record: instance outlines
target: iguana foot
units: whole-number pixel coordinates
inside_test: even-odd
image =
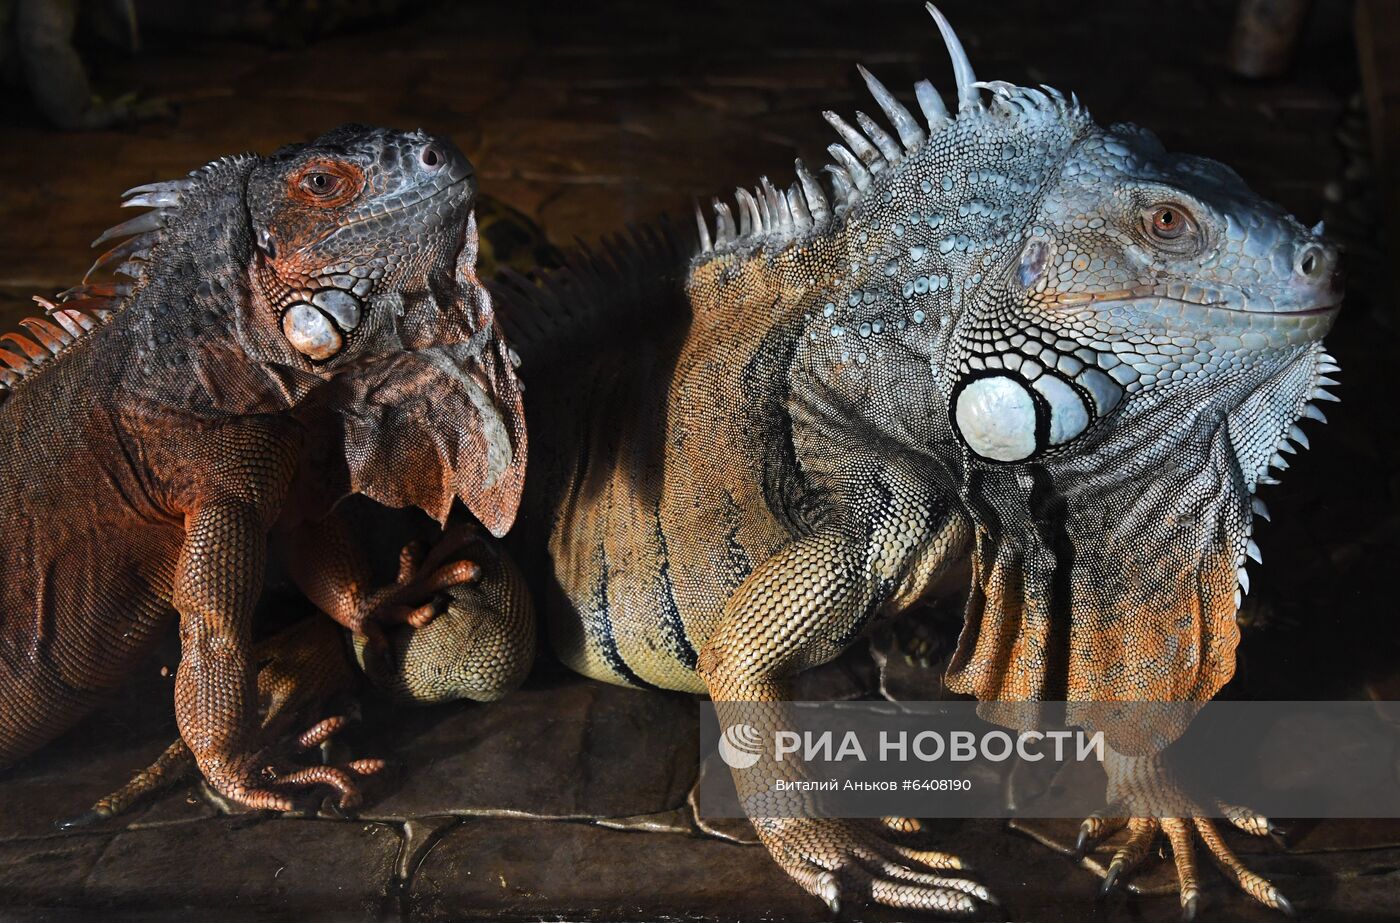
[[[364,780],[382,771],[387,764],[382,759],[363,759],[346,762],[341,766],[329,765],[299,766],[284,756],[264,754],[240,760],[230,760],[227,768],[206,766],[204,774],[210,785],[229,801],[257,810],[290,811],[296,806],[294,794],[318,786],[330,787],[336,794],[338,807],[344,811],[358,806],[363,801],[362,784]],[[349,722],[343,715],[322,720],[297,736],[294,741],[295,748],[303,751],[319,747]]]
[[[232,803],[253,808],[284,811],[292,809],[293,799],[281,788],[300,789],[324,783],[337,791],[339,808],[349,809],[362,801],[359,780],[383,771],[384,760],[363,759],[346,763],[344,769],[331,766],[294,767],[281,760],[269,765],[259,773],[248,775],[227,788],[211,780],[217,792]],[[108,819],[126,812],[142,799],[194,774],[196,763],[184,741],[177,739],[147,768],[139,772],[120,789],[98,800],[91,808],[72,818],[55,822],[58,829],[71,830]],[[296,738],[293,746],[302,751],[316,749],[349,723],[344,716],[336,716],[319,722]]]
[[[1084,821],[1076,848],[1081,858],[1091,846],[1126,828],[1127,836],[1108,864],[1100,892],[1101,897],[1109,895],[1121,879],[1145,861],[1159,833],[1164,833],[1170,846],[1179,884],[1179,896],[1183,920],[1190,921],[1196,917],[1201,889],[1192,834],[1205,844],[1208,853],[1222,874],[1240,890],[1265,906],[1293,917],[1293,906],[1270,882],[1248,869],[1225,843],[1212,819],[1205,817],[1110,817],[1094,815]],[[1267,819],[1247,809],[1229,805],[1221,805],[1222,812],[1233,825],[1250,835],[1278,837],[1278,832]]]
[[[754,818],[753,823],[759,837],[781,867],[805,890],[824,901],[833,913],[839,913],[843,899],[860,899],[898,908],[967,916],[983,911],[982,904],[999,905],[985,885],[940,871],[967,869],[957,857],[937,851],[914,849],[890,843],[885,834],[904,825],[891,824],[889,819],[874,821],[822,818]]]
[[[257,681],[260,713],[264,716],[263,732],[266,740],[277,741],[305,720],[304,716],[323,713],[328,700],[349,687],[353,674],[345,657],[339,629],[324,619],[306,619],[259,643],[253,657],[260,665]],[[153,763],[136,773],[124,786],[95,802],[91,808],[76,817],[56,822],[61,830],[92,824],[125,813],[143,799],[179,782],[198,775],[196,762],[185,741],[177,737]],[[283,750],[313,750],[349,723],[339,716],[318,722],[294,740],[282,744]]]
[[[440,609],[441,601],[437,597],[451,588],[471,583],[480,578],[481,568],[474,562],[465,558],[464,550],[474,537],[474,530],[463,528],[448,530],[426,556],[420,541],[409,542],[400,552],[398,575],[395,582],[374,594],[364,608],[361,618],[365,627],[400,624],[421,628],[430,622]]]

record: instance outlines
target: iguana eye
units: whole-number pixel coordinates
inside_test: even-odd
[[[1145,229],[1151,237],[1159,241],[1172,242],[1178,241],[1194,230],[1194,221],[1184,209],[1170,204],[1161,204],[1148,209],[1144,214]]]
[[[340,178],[327,173],[316,172],[306,175],[302,181],[302,188],[314,195],[321,196],[327,196],[335,194],[340,189],[343,182]]]
[[[293,177],[291,183],[292,196],[305,204],[327,207],[332,207],[344,204],[356,196],[363,184],[363,173],[354,165],[331,161],[310,163]]]

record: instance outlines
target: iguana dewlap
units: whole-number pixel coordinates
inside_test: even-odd
[[[511,524],[521,489],[525,447],[520,392],[487,295],[476,281],[473,168],[451,144],[425,134],[348,126],[268,156],[223,157],[180,180],[132,189],[124,204],[155,208],[98,239],[128,238],[97,260],[131,281],[77,287],[50,304],[50,318],[24,321],[27,333],[0,337],[0,519],[7,537],[0,552],[0,766],[10,764],[66,729],[123,679],[178,614],[181,650],[174,697],[180,732],[208,780],[227,797],[253,806],[284,807],[297,786],[326,781],[352,801],[357,782],[338,767],[320,767],[269,781],[261,749],[251,653],[253,608],[261,590],[267,533],[276,525],[299,530],[298,579],[319,605],[344,625],[364,631],[403,595],[369,588],[352,543],[330,510],[345,494],[358,491],[390,505],[415,504],[442,520],[458,496],[498,535]]]
[[[1078,100],[1051,89],[979,81],[945,19],[930,6],[953,59],[957,94],[952,110],[927,81],[915,86],[918,115],[862,70],[886,123],[825,113],[837,132],[828,192],[802,164],[787,190],[764,181],[699,221],[700,247],[687,262],[650,240],[578,262],[540,288],[515,284],[505,315],[530,383],[535,457],[520,525],[546,593],[541,602],[558,655],[582,673],[613,683],[709,693],[718,703],[782,703],[795,673],[838,656],[879,616],[910,606],[970,555],[973,591],[948,685],[987,700],[1208,699],[1231,677],[1239,634],[1234,619],[1246,582],[1256,490],[1300,433],[1337,368],[1321,347],[1341,299],[1336,246],[1253,193],[1224,165],[1168,152],[1143,128],[1096,125]],[[876,830],[849,821],[763,816],[763,796],[739,783],[762,841],[797,882],[830,903],[863,898],[913,908],[975,913],[985,892],[947,872],[951,857],[903,854]],[[1274,890],[1234,870],[1234,879],[1265,903],[1284,906]],[[577,333],[587,315],[606,319],[590,339]],[[1189,848],[1190,828],[1177,824],[1166,833]],[[1196,824],[1214,855],[1220,837]]]

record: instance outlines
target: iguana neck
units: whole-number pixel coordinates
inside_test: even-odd
[[[248,178],[257,160],[252,155],[218,161],[198,172],[196,182],[182,193],[179,207],[171,209],[146,260],[147,270],[110,323],[110,335],[121,344],[118,375],[124,394],[148,407],[186,416],[214,419],[226,416],[281,411],[303,399],[320,380],[307,373],[263,363],[249,354],[252,340],[244,325],[259,296],[252,282],[254,248],[245,198]]]

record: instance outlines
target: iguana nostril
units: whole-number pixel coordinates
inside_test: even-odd
[[[420,160],[423,165],[430,170],[436,170],[444,163],[446,159],[434,144],[427,144],[420,153]]]
[[[1302,248],[1295,259],[1295,271],[1308,278],[1315,278],[1320,276],[1324,271],[1327,261],[1321,247],[1309,244]]]

